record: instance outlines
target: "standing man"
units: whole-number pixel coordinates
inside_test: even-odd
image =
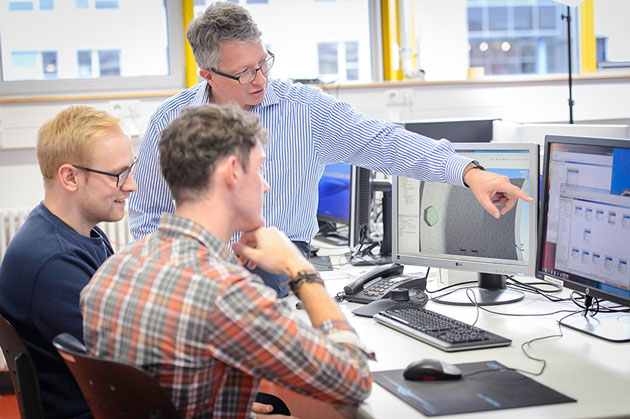
[[[511,209],[518,198],[531,200],[526,194],[510,183],[507,177],[483,171],[469,159],[457,155],[448,140],[437,141],[407,131],[396,125],[370,119],[315,87],[268,79],[268,73],[276,57],[263,46],[259,29],[246,9],[226,1],[212,4],[189,25],[187,36],[204,81],[170,98],[158,108],[151,118],[140,149],[137,176],[140,189],[130,198],[130,224],[132,237],[138,239],[156,230],[162,213],[172,213],[174,209],[172,195],[164,178],[160,175],[158,145],[162,131],[179,113],[183,106],[206,104],[233,104],[259,116],[271,139],[265,149],[267,160],[263,169],[271,190],[264,201],[263,212],[267,225],[277,227],[304,251],[308,253],[310,241],[318,231],[316,213],[318,201],[317,186],[326,165],[338,162],[345,162],[390,174],[469,187],[487,211],[497,217]],[[268,285],[277,290],[280,296],[287,295],[286,278],[257,271]],[[505,205],[500,211],[497,205]]]
[[[45,418],[91,418],[89,409],[73,377],[51,342],[58,333],[67,332],[83,341],[82,319],[79,307],[79,294],[96,270],[114,251],[103,231],[97,227],[96,223],[117,221],[123,218],[126,198],[137,188],[131,173],[134,157],[129,139],[120,128],[118,120],[105,112],[86,106],[71,106],[43,125],[38,134],[37,157],[44,180],[45,197],[42,203],[35,207],[10,243],[0,266],[0,311],[17,330],[32,356],[39,380]]]
[[[239,109],[219,106],[201,106],[186,110],[163,131],[159,149],[161,170],[176,201],[176,214],[163,214],[157,232],[123,249],[104,263],[81,294],[85,344],[92,355],[139,365],[157,377],[182,417],[247,418],[262,378],[326,402],[354,405],[367,397],[371,388],[372,379],[366,360],[372,354],[364,348],[334,301],[329,297],[317,272],[285,235],[273,227],[265,229],[262,215],[263,197],[269,188],[262,175],[266,137],[254,115],[249,115]],[[313,325],[293,319],[290,304],[240,264],[226,245],[236,231],[246,231],[234,248],[242,259],[258,264],[268,272],[285,274],[293,291],[303,303]]]

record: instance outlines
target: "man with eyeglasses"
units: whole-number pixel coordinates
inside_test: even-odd
[[[279,228],[306,253],[310,248],[310,241],[318,231],[316,215],[318,196],[318,183],[327,164],[345,162],[385,173],[470,187],[483,207],[497,218],[512,208],[518,199],[531,200],[525,193],[510,183],[507,177],[488,172],[470,159],[457,155],[448,140],[437,141],[405,130],[399,126],[368,118],[357,112],[348,104],[337,100],[317,88],[269,78],[268,73],[276,59],[263,45],[259,29],[246,9],[241,6],[225,2],[210,4],[204,13],[191,22],[186,34],[204,81],[168,99],[158,108],[151,118],[140,149],[136,179],[141,186],[130,198],[130,224],[132,237],[138,239],[156,230],[162,214],[175,212],[172,195],[159,169],[158,145],[162,131],[187,105],[214,104],[235,104],[259,117],[270,138],[265,150],[267,157],[263,172],[271,188],[265,200],[263,210],[267,225]],[[281,297],[287,294],[286,278],[257,270],[267,285],[277,290]]]
[[[89,409],[72,375],[52,345],[53,338],[59,333],[68,332],[83,341],[82,318],[79,306],[80,292],[100,266],[113,252],[110,241],[96,223],[118,221],[124,217],[126,200],[137,186],[131,173],[135,161],[129,137],[122,131],[117,119],[105,112],[86,106],[70,106],[41,127],[38,134],[37,157],[44,180],[45,197],[42,203],[35,207],[9,244],[0,267],[0,311],[18,331],[33,358],[40,385],[45,418],[91,418]]]

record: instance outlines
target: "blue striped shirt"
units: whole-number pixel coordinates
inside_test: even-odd
[[[437,141],[405,130],[400,126],[368,118],[346,103],[339,101],[315,87],[275,80],[269,80],[264,100],[249,111],[259,115],[262,126],[268,131],[269,141],[265,146],[266,160],[262,170],[270,188],[263,203],[263,213],[267,226],[275,226],[286,233],[291,240],[310,241],[318,231],[316,216],[318,201],[318,183],[327,164],[345,162],[388,174],[463,186],[462,173],[471,160],[456,154],[450,142],[446,140]],[[183,106],[209,104],[208,87],[205,81],[170,98],[159,107],[151,117],[140,148],[138,159],[133,175],[138,185],[137,191],[131,194],[129,208],[131,234],[135,241],[157,230],[161,214],[174,212],[173,198],[159,167],[158,145],[162,130],[178,116]]]

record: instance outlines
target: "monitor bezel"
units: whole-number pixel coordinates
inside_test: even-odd
[[[577,279],[588,280],[590,279],[572,274],[572,278],[568,279],[542,271],[542,256],[544,248],[545,230],[547,219],[547,209],[545,206],[549,200],[549,191],[546,186],[549,180],[549,151],[552,144],[569,144],[595,146],[613,147],[630,149],[630,140],[626,139],[591,137],[547,135],[545,139],[544,151],[542,187],[539,214],[536,266],[535,274],[537,278],[555,282],[561,281],[564,287],[583,293],[583,294],[617,303],[630,307],[630,299],[578,282]]]
[[[459,152],[465,151],[484,150],[510,151],[521,150],[527,150],[530,156],[529,167],[530,173],[535,173],[534,181],[530,181],[530,195],[532,199],[529,223],[531,227],[529,233],[529,240],[531,249],[529,263],[525,265],[519,265],[496,262],[475,261],[452,258],[437,257],[433,255],[422,255],[412,256],[400,254],[398,248],[398,230],[397,226],[398,204],[398,177],[393,177],[392,216],[392,252],[394,261],[405,264],[424,266],[443,269],[451,269],[481,273],[487,273],[507,275],[524,275],[533,276],[535,268],[537,251],[536,247],[537,243],[536,227],[538,223],[538,214],[539,160],[539,145],[531,143],[452,143],[455,150]]]

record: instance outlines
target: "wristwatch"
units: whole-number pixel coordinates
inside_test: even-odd
[[[485,171],[485,168],[479,164],[479,162],[475,160],[473,160],[466,168],[462,176],[462,180],[463,180],[468,172],[474,169],[478,169],[484,171]],[[465,183],[464,181],[464,185],[467,187],[470,187]]]

